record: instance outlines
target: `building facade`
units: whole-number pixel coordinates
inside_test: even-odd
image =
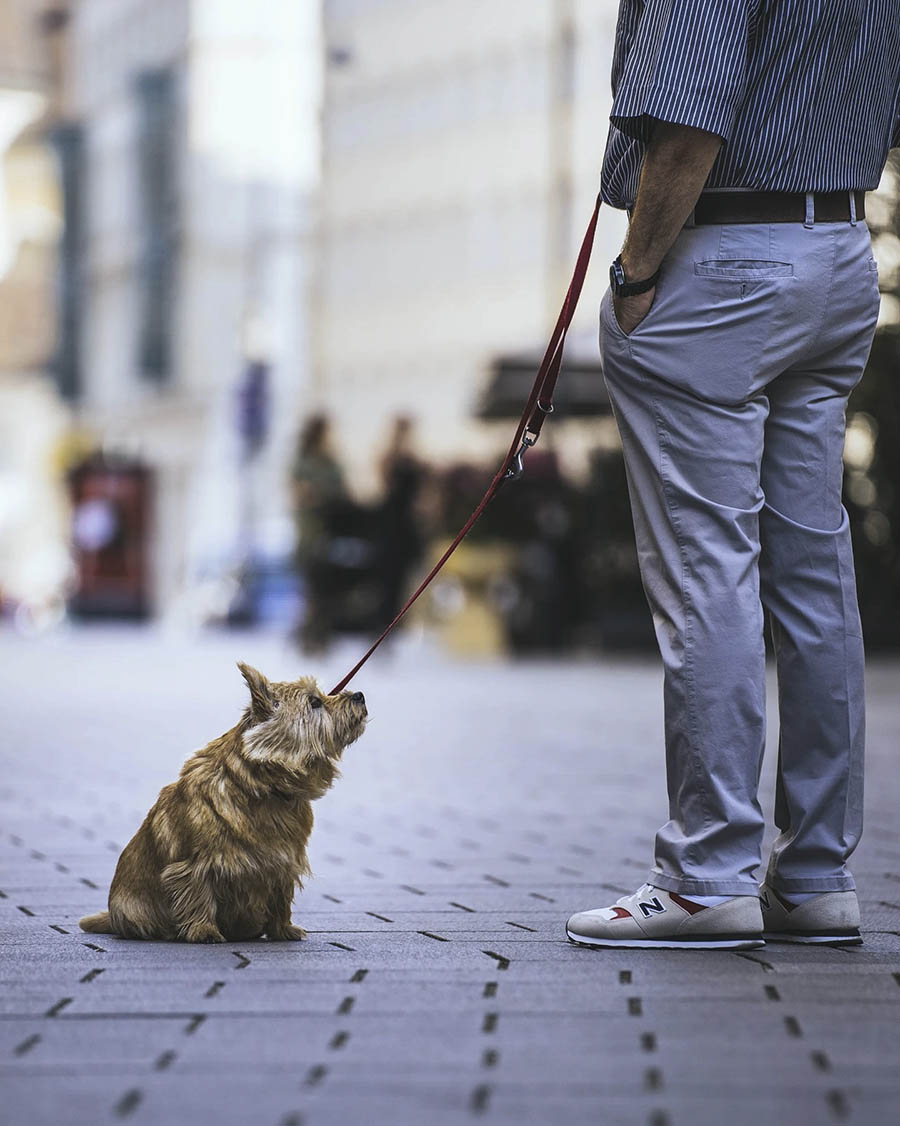
[[[57,143],[66,199],[66,244],[62,250],[63,338],[58,374],[79,426],[90,433],[103,453],[140,461],[153,477],[152,565],[154,609],[185,613],[204,580],[234,570],[250,550],[283,554],[291,549],[290,503],[285,476],[307,373],[306,297],[309,226],[317,174],[318,16],[315,5],[273,0],[261,10],[237,0],[75,0],[67,32],[63,105]],[[241,423],[241,391],[251,371],[264,371],[265,440],[248,445]]]
[[[371,464],[393,414],[415,415],[423,452],[438,460],[491,456],[500,451],[509,426],[475,422],[496,358],[542,350],[558,311],[598,187],[610,100],[609,75],[617,5],[611,0],[458,0],[324,0],[324,34],[326,55],[319,271],[313,313],[315,389],[336,420],[343,454],[359,487],[372,486]],[[596,355],[596,308],[625,228],[620,214],[603,212],[592,269],[571,338],[577,352]],[[568,422],[544,429],[571,470],[578,471],[589,446],[611,438],[609,424]]]

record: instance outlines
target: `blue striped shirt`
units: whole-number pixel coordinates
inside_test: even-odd
[[[603,201],[617,208],[631,207],[634,202],[645,148],[655,120],[693,126],[721,136],[725,140],[707,182],[707,187],[792,191],[875,189],[892,145],[900,145],[900,0],[621,0],[612,70],[613,101],[610,130],[601,177]]]

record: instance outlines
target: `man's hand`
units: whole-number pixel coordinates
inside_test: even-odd
[[[641,322],[649,312],[655,296],[655,287],[645,292],[629,297],[613,297],[613,309],[615,318],[620,328],[625,335],[629,335]]]

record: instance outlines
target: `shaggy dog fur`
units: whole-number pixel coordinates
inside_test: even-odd
[[[93,933],[114,933],[127,938],[204,942],[243,941],[267,935],[271,940],[300,940],[306,933],[290,921],[294,889],[309,872],[306,847],[313,824],[312,800],[322,797],[336,779],[342,751],[363,733],[367,714],[362,693],[323,694],[312,678],[274,684],[250,666],[239,664],[252,698],[238,725],[187,759],[177,781],[165,787],[140,828],[121,854],[110,889],[108,910],[80,920],[82,930]]]

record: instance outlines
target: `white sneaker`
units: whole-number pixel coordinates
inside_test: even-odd
[[[860,915],[856,891],[827,892],[794,904],[764,883],[760,889],[760,900],[764,922],[764,937],[775,942],[830,945],[857,945],[863,941],[859,931]]]
[[[757,896],[735,896],[715,906],[707,907],[678,894],[646,884],[633,894],[621,898],[612,906],[576,913],[567,921],[566,934],[571,941],[581,945],[618,948],[721,949],[741,950],[764,947],[762,914]]]

